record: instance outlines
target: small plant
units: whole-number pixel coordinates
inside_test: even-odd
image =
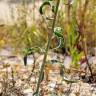
[[[51,40],[53,36],[55,26],[57,14],[60,1],[61,0],[57,0],[56,4],[57,3],[55,6],[57,7],[54,7],[55,12],[54,10],[54,15],[52,19],[52,23],[51,32],[48,39],[47,45],[45,51],[43,60],[42,65],[40,71],[39,77],[37,85],[36,92],[32,95],[34,95],[38,96],[39,92],[39,89],[42,78],[43,77],[44,69],[45,64],[48,52],[51,42]],[[53,8],[50,4],[51,1],[46,2],[46,1],[41,5],[40,9],[40,13],[43,14],[43,7],[47,5],[52,7],[50,8],[52,9]],[[55,8],[56,8],[57,9],[55,9]],[[49,17],[49,19],[50,19],[50,18]]]
[[[56,19],[59,5],[60,1],[61,0],[57,0],[56,5],[54,3],[54,7],[52,3],[54,2],[52,1],[54,0],[50,0],[48,1],[44,1],[44,2],[40,7],[40,11],[39,9],[41,16],[42,14],[44,18],[49,21],[52,21],[52,25],[51,26],[53,27],[48,26],[48,29],[49,27],[51,32],[49,33],[47,45],[45,49],[45,51],[43,61],[41,67],[38,81],[36,91],[33,95],[39,96],[37,95],[39,95],[39,91],[40,83],[42,82],[44,75],[44,69],[46,61],[47,56],[51,43],[52,38],[57,37],[59,41],[59,45],[55,48],[53,48],[53,50],[59,48],[62,44],[62,40],[65,45],[67,53],[72,57],[72,62],[75,68],[76,66],[78,69],[79,65],[78,67],[78,62],[79,62],[83,54],[81,51],[80,54],[77,48],[76,44],[80,37],[80,36],[82,37],[80,33],[79,35],[78,29],[77,31],[78,27],[77,21],[75,17],[76,13],[74,12],[76,11],[74,7],[76,7],[78,2],[74,2],[77,4],[74,4],[73,8],[73,12],[75,15],[74,14],[71,18],[70,15],[70,2],[68,2],[68,17],[67,32],[67,38],[64,38],[62,34],[62,28],[60,27],[56,27]],[[51,18],[50,15],[49,17],[45,15],[44,17],[45,12],[44,9],[47,5],[47,7],[49,6],[52,12]],[[72,83],[76,81],[69,80],[65,78],[64,81],[70,82]],[[84,48],[83,52],[84,51],[85,56],[86,58],[85,50]],[[90,70],[90,67],[88,63],[87,61],[87,63]],[[90,72],[92,72],[91,69]],[[80,29],[79,30],[80,32]]]

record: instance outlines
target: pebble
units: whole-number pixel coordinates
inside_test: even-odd
[[[71,63],[72,65],[72,58],[70,56],[66,56],[64,60],[64,65],[66,69],[70,69]]]

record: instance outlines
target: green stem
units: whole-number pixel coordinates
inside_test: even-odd
[[[34,96],[36,93],[37,95],[38,96],[40,84],[42,79],[44,68],[47,56],[50,45],[53,34],[56,21],[57,14],[60,1],[60,0],[57,1],[56,10],[54,14],[54,16],[51,32],[52,30],[52,32],[49,37],[48,40],[45,52],[43,60],[41,67],[38,81],[36,91],[33,95]]]

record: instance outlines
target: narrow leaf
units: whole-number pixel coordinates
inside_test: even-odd
[[[27,64],[27,55],[25,55],[23,59],[25,67]]]
[[[39,82],[42,82],[44,78],[44,70],[43,72],[43,76],[42,74],[41,81]]]

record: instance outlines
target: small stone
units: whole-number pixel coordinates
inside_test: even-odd
[[[30,93],[26,93],[25,96],[33,96],[33,93],[31,91]]]
[[[70,56],[66,56],[64,60],[64,65],[66,69],[70,69],[71,64],[72,62],[72,58]]]
[[[56,86],[56,82],[53,82],[49,84],[48,87],[53,88],[57,87]]]
[[[27,89],[26,89],[22,92],[26,93],[30,93],[33,92],[31,88]]]

